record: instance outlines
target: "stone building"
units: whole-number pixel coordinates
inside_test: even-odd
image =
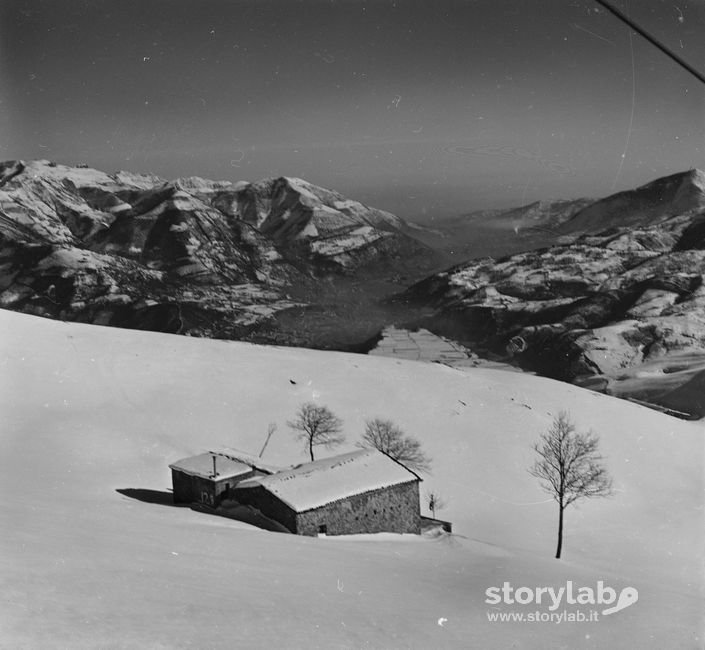
[[[234,487],[241,481],[255,477],[268,475],[279,469],[261,463],[258,459],[243,452],[233,451],[211,451],[182,459],[169,465],[172,475],[174,503],[201,503],[215,507],[226,499],[231,498]]]
[[[419,534],[420,530],[419,476],[388,456],[374,449],[365,449],[304,464],[268,475],[261,474],[239,481],[231,494],[237,502],[255,507],[265,516],[281,523],[292,533],[314,536],[320,534],[332,535],[387,532]]]

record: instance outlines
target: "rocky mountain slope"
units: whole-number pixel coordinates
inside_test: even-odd
[[[596,232],[614,226],[620,227],[645,225],[662,220],[665,216],[673,216],[693,210],[705,208],[705,172],[695,169],[660,178],[632,190],[617,193],[586,206],[560,225],[560,229],[563,233],[584,232]]]
[[[384,264],[388,256],[392,258],[390,268],[406,259],[431,254],[424,246],[404,233],[406,223],[396,215],[363,205],[336,192],[316,186],[301,179],[280,177],[252,183],[241,182],[233,185],[194,178],[177,180],[176,185],[229,217],[249,224],[271,241],[286,258],[299,265],[308,264],[316,271],[334,271],[359,270],[369,264]]]
[[[513,208],[480,210],[457,216],[433,221],[433,227],[414,233],[416,237],[445,254],[449,264],[474,257],[502,255],[554,244],[563,233],[560,227],[584,208],[594,202],[590,199],[582,198],[571,200],[544,200]]]
[[[705,200],[703,172],[694,171],[658,180],[636,190],[609,197],[583,209],[562,227],[587,231],[565,239],[563,244],[497,259],[476,259],[452,268],[414,285],[398,299],[431,311],[420,323],[431,330],[451,337],[484,354],[510,356],[521,367],[549,376],[662,406],[700,417],[705,416],[705,395],[699,393],[705,366]]]
[[[541,200],[515,208],[495,210],[486,210],[474,212],[456,218],[452,221],[459,226],[463,224],[482,223],[490,228],[502,230],[510,230],[519,233],[538,229],[551,231],[556,229],[584,208],[593,203],[592,199],[582,198],[570,200]]]
[[[405,222],[393,215],[364,205],[296,178],[277,178],[256,183],[213,181],[194,177],[168,182],[154,176],[121,172],[109,174],[83,166],[71,167],[44,161],[0,163],[0,307],[67,320],[227,338],[241,338],[261,327],[270,327],[274,316],[315,300],[316,286],[321,277],[404,276],[412,267],[432,269],[434,256],[427,247],[402,232]]]
[[[675,215],[705,206],[705,172],[690,170],[653,181],[636,189],[618,193],[597,201],[589,198],[540,200],[520,207],[480,210],[434,221],[431,228],[415,233],[418,238],[445,254],[450,264],[473,257],[488,256],[499,256],[559,243],[562,237],[573,233],[594,232],[610,227],[617,214],[619,226],[645,225],[652,220]]]

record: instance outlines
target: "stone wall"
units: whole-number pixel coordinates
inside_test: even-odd
[[[420,534],[420,506],[418,481],[413,481],[408,483],[372,491],[346,498],[306,512],[300,513],[296,516],[296,534],[316,536],[320,532],[333,535],[386,532]]]
[[[262,476],[265,474],[258,470],[253,470],[245,474],[239,475],[235,477],[223,478],[218,479],[215,483],[214,497],[216,503],[220,503],[223,499],[233,498],[234,493],[234,489],[239,482],[243,481],[256,476]]]
[[[296,516],[294,511],[288,505],[284,503],[261,486],[247,488],[235,488],[232,496],[239,503],[252,506],[258,510],[267,517],[279,522],[288,529],[292,533],[296,532]]]
[[[175,503],[204,503],[211,506],[215,505],[214,485],[212,481],[200,477],[194,476],[172,469],[172,480],[174,500]]]
[[[227,478],[220,478],[215,482],[211,479],[191,475],[172,469],[172,481],[175,503],[203,503],[210,506],[215,506],[226,498],[232,498],[237,483],[252,477],[264,475],[260,471],[254,470],[245,474]]]

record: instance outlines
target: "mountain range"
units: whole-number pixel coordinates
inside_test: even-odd
[[[267,179],[256,183],[216,181],[193,177],[168,182],[155,176],[120,172],[109,174],[83,166],[70,167],[46,161],[0,163],[0,307],[67,320],[213,337],[243,338],[256,329],[270,325],[276,314],[315,302],[323,278],[344,280],[349,276],[394,279],[410,270],[434,269],[435,252],[405,232],[407,226],[400,217],[367,206],[296,178]]]
[[[282,177],[253,182],[210,181],[196,176],[169,181],[154,176],[127,172],[106,173],[80,165],[71,167],[46,161],[0,163],[0,308],[65,320],[208,337],[366,352],[388,325],[423,328],[458,342],[481,357],[505,361],[529,371],[659,407],[682,417],[705,417],[705,173],[692,170],[653,181],[638,188],[597,200],[542,201],[511,209],[471,213],[421,227],[298,178]],[[445,270],[451,248],[477,254]]]

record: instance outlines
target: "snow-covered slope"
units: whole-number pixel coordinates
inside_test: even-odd
[[[657,179],[635,189],[616,193],[593,203],[576,213],[573,217],[562,224],[561,228],[564,233],[585,232],[595,232],[609,228],[653,224],[667,217],[705,208],[705,172],[696,169],[686,171]]]
[[[517,366],[545,375],[667,408],[666,392],[681,387],[705,366],[705,215],[693,212],[662,219],[659,223],[621,228],[575,238],[570,242],[500,258],[471,260],[423,280],[400,295],[398,300],[435,311],[428,318],[419,320],[419,325],[455,340],[480,354],[512,355]],[[683,417],[705,418],[705,401],[697,400],[688,405]]]
[[[0,408],[4,418],[0,434],[0,648],[508,648],[693,648],[703,644],[703,435],[703,424],[683,422],[625,402],[538,377],[483,369],[458,370],[439,365],[333,353],[275,348],[64,323],[0,310]],[[368,417],[389,417],[421,441],[433,460],[433,473],[421,487],[439,492],[449,503],[437,515],[454,522],[455,537],[432,539],[390,535],[367,538],[308,539],[256,530],[244,524],[166,505],[158,492],[170,488],[169,462],[221,445],[257,452],[271,422],[279,424],[263,460],[282,465],[305,460],[305,453],[285,424],[304,400],[328,405],[344,422],[350,443],[336,452],[352,451]],[[615,498],[589,501],[567,512],[564,560],[553,560],[556,509],[526,470],[532,459],[531,445],[561,409],[568,409],[579,428],[596,431],[617,491]],[[487,606],[485,589],[505,583],[529,588],[565,586],[567,581],[594,588],[598,579],[618,590],[631,585],[640,591],[637,604],[594,623],[489,623],[486,611],[535,611],[537,606]],[[117,491],[143,490],[143,501]]]

